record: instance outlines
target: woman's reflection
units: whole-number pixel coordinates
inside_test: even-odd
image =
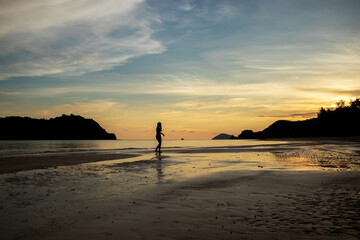
[[[158,183],[163,183],[162,181],[164,176],[162,168],[161,154],[157,153],[156,155],[156,159],[158,160],[156,164],[156,168],[157,172]]]

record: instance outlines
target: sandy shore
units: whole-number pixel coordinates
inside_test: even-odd
[[[4,156],[0,157],[0,174],[3,173],[14,172],[26,170],[63,166],[91,162],[103,161],[115,159],[123,159],[138,156],[138,154],[124,153],[113,153],[95,152],[91,153],[87,152],[88,153],[74,153],[52,154],[38,154],[18,156]]]
[[[215,239],[357,239],[360,234],[360,191],[359,148],[358,143],[350,144],[296,142],[287,144],[268,146],[226,147],[183,149],[169,149],[160,156],[148,151],[130,151],[117,155],[108,155],[103,159],[99,156],[73,155],[73,159],[63,156],[72,163],[67,165],[61,162],[54,167],[11,172],[0,174],[0,225],[1,239]],[[76,164],[79,159],[83,159],[87,163]]]
[[[45,238],[50,239],[73,239],[75,236],[80,239],[358,239],[360,231],[359,199],[360,183],[359,173],[338,173],[284,172],[280,173],[260,171],[262,172],[242,172],[221,174],[204,179],[180,184],[163,192],[147,196],[148,198],[137,198],[125,206],[119,205],[117,211],[99,215],[97,218],[77,224],[70,228],[62,231],[54,232]]]

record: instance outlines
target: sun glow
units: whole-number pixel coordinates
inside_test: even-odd
[[[155,1],[136,0],[97,2],[82,0],[76,3],[64,0],[59,0],[53,3],[43,0],[33,2],[23,1],[19,3],[3,1],[0,15],[3,19],[0,24],[1,63],[0,68],[0,116],[27,116],[39,118],[49,118],[67,114],[73,114],[95,119],[107,130],[115,133],[120,139],[154,139],[155,124],[159,121],[163,122],[167,139],[208,139],[222,132],[237,135],[244,129],[262,130],[277,119],[300,120],[315,117],[320,108],[332,106],[341,99],[347,101],[360,95],[360,56],[358,47],[360,43],[360,30],[354,23],[360,22],[357,1],[351,1],[347,4],[317,1],[311,4],[290,2],[275,5],[269,1],[257,1],[253,3],[240,1],[212,1],[172,2],[162,3]]]

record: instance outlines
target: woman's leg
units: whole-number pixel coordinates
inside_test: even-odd
[[[161,139],[162,141],[161,137],[158,137],[156,138],[158,142],[158,146],[157,146],[155,151],[159,150],[157,151],[160,152],[161,152]]]
[[[156,137],[156,138],[158,142],[158,144],[155,150],[156,151],[158,151],[158,148],[160,152],[161,144],[161,137]]]
[[[159,143],[159,153],[161,153],[161,145],[162,141],[161,136],[159,140],[158,139]]]

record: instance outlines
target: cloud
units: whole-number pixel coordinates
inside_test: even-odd
[[[14,106],[13,102],[0,102],[0,105],[6,105],[0,110],[0,115],[5,116],[17,115],[18,116],[45,117],[53,117],[58,116],[64,114],[73,114],[87,116],[89,117],[94,116],[102,116],[104,115],[110,118],[122,111],[124,109],[128,107],[128,105],[123,103],[109,100],[94,100],[82,99],[80,100],[76,100],[69,103],[55,103],[55,104],[50,101],[49,105],[45,104],[42,106],[35,106],[22,101],[23,107],[21,108]]]
[[[341,72],[347,74],[358,73],[358,67],[360,63],[360,58],[358,54],[357,45],[342,43],[347,47],[338,47],[339,42],[333,42],[325,44],[328,48],[324,48],[318,41],[311,45],[302,43],[291,43],[280,45],[272,42],[260,45],[252,44],[244,47],[218,50],[209,50],[201,55],[205,61],[214,66],[224,67],[225,66],[238,67],[245,69],[263,71],[269,73],[307,75],[329,75]],[[352,39],[346,39],[345,41],[355,41]]]
[[[44,116],[55,116],[63,114],[78,114],[82,115],[91,114],[91,115],[96,114],[107,112],[113,112],[126,107],[128,105],[106,100],[94,100],[92,101],[81,101],[75,102],[68,104],[63,104],[57,105],[47,109],[48,110],[43,110],[41,111]]]
[[[201,96],[235,96],[239,97],[250,96],[261,96],[271,92],[271,94],[282,94],[287,92],[290,86],[282,84],[284,85],[279,86],[277,82],[267,83],[252,83],[250,84],[238,82],[221,82],[204,78],[194,75],[172,75],[172,80],[161,82],[156,82],[152,84],[156,87],[149,92],[156,94],[169,94]]]
[[[187,130],[184,130],[184,132],[191,133],[196,133],[196,131],[189,130],[191,131]]]
[[[254,104],[254,103],[252,99],[240,98],[221,98],[219,99],[214,99],[208,100],[210,99],[201,100],[197,99],[193,100],[189,100],[176,103],[174,106],[187,111],[191,110],[196,111],[212,111],[229,109],[231,110],[240,111],[240,109],[242,109],[246,108],[247,110],[251,108],[252,104]]]
[[[240,81],[225,80],[221,82],[216,79],[207,78],[199,75],[185,74],[113,74],[110,76],[104,77],[101,82],[93,79],[86,79],[85,81],[71,82],[70,81],[62,86],[46,87],[38,87],[34,86],[26,92],[34,96],[58,96],[83,93],[88,94],[94,93],[107,94],[144,95],[173,96],[196,96],[200,97],[211,96],[221,96],[232,97],[234,102],[227,103],[230,105],[237,105],[241,99],[249,97],[263,99],[267,96],[293,96],[292,90],[296,89],[292,83],[283,83],[276,81],[266,82],[243,83]]]
[[[193,7],[190,3],[189,1],[184,1],[182,5],[180,5],[179,9],[183,11],[190,11],[194,8]]]
[[[113,77],[124,80],[122,81],[112,82],[111,88],[106,90],[103,88],[109,88],[106,86],[97,88],[97,90],[122,93],[133,94],[169,95],[190,96],[237,96],[260,95],[270,92],[273,94],[287,93],[290,86],[284,84],[279,86],[277,82],[265,83],[247,83],[228,81],[223,81],[223,82],[197,75],[191,74],[132,74],[131,76],[121,75],[122,74]]]
[[[266,100],[254,96],[250,96],[246,98],[227,98],[225,97],[213,99],[205,99],[201,100],[197,99],[180,102],[173,104],[173,107],[180,109],[184,112],[189,112],[207,114],[218,114],[218,116],[227,116],[240,117],[249,116],[267,118],[308,118],[315,117],[317,113],[313,110],[317,110],[320,106],[316,104],[307,104],[306,108],[303,105],[304,101],[295,97],[295,96],[284,99],[274,98],[270,99],[265,96]],[[301,107],[310,112],[302,113],[297,113]]]
[[[84,0],[74,1],[62,0],[48,1],[44,0],[26,1],[2,1],[2,7],[0,11],[0,46],[2,50],[0,54],[0,79],[4,79],[19,76],[39,76],[53,74],[75,75],[93,71],[99,71],[123,64],[135,57],[148,54],[157,54],[163,52],[165,48],[160,41],[153,39],[154,26],[159,22],[158,18],[146,11],[146,6],[142,0],[112,0],[106,1]]]
[[[300,113],[284,115],[260,115],[257,117],[274,118],[297,118],[304,119],[313,118],[317,116],[317,112],[309,112],[307,113]]]
[[[1,95],[6,96],[13,96],[20,95],[23,93],[19,92],[10,92],[0,91],[0,97]]]
[[[352,88],[354,89],[348,89],[330,88],[299,88],[299,90],[307,92],[328,93],[338,95],[356,96],[360,96],[360,88],[356,87]]]

